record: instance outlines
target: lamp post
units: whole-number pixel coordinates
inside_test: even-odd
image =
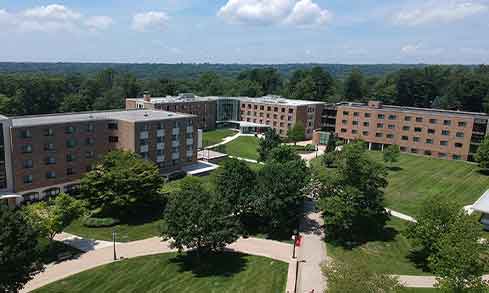
[[[296,245],[298,237],[298,231],[294,229],[294,235],[292,237],[294,244],[293,242],[293,247],[292,258],[295,259],[296,257]]]
[[[116,249],[116,228],[114,227],[112,232],[113,244],[113,256],[115,262],[117,260]]]

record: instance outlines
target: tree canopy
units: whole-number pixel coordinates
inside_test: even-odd
[[[475,158],[476,160],[479,164],[481,168],[485,169],[489,169],[489,137],[486,137],[481,144],[478,149]]]
[[[299,141],[301,141],[305,140],[305,128],[303,124],[299,122],[297,124],[296,122],[290,130],[289,128],[288,135],[289,140],[295,143]]]
[[[23,215],[18,211],[13,211],[4,206],[0,206],[0,242],[0,292],[16,292],[22,288],[28,281],[32,279],[34,275],[43,269],[41,258],[37,249],[38,241],[38,232],[28,223]]]
[[[258,149],[257,149],[259,156],[259,161],[266,161],[268,158],[269,154],[271,150],[280,145],[281,141],[282,143],[280,136],[276,133],[275,129],[270,128],[266,130],[264,134],[264,138],[259,140],[258,145]]]

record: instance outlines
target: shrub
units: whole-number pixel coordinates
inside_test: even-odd
[[[307,144],[304,149],[304,151],[310,152],[314,152],[316,150],[316,146],[312,144]]]
[[[120,223],[121,222],[117,219],[113,218],[100,218],[88,217],[83,220],[83,225],[87,227],[95,228],[102,227],[111,227],[116,225]]]

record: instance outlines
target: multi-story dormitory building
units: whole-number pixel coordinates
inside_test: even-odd
[[[197,117],[193,115],[172,113],[164,111],[146,110],[142,111],[116,111],[9,117],[1,116],[0,141],[0,198],[4,199],[0,204],[7,202],[11,205],[19,204],[23,201],[32,202],[63,192],[70,193],[79,189],[79,181],[83,174],[91,169],[96,161],[112,150],[118,149],[136,152],[143,157],[156,163],[160,168],[162,174],[167,174],[179,170],[186,164],[193,163],[197,160]]]
[[[126,109],[153,109],[180,112],[193,114],[198,116],[198,127],[204,129],[215,129],[218,122],[242,122],[242,125],[253,126],[257,128],[274,128],[280,136],[286,137],[289,129],[296,123],[301,123],[305,129],[305,137],[308,139],[312,138],[313,131],[321,127],[321,116],[325,104],[321,102],[287,99],[277,96],[268,96],[256,98],[240,97],[201,97],[190,94],[182,94],[176,97],[152,97],[147,94],[142,98],[130,99],[126,99]]]
[[[424,155],[456,160],[471,160],[488,131],[489,114],[477,113],[384,105],[379,102],[372,101],[367,104],[345,102],[332,104],[310,101],[293,100],[272,96],[258,98],[238,97],[198,97],[191,94],[185,94],[177,97],[151,98],[148,94],[141,99],[128,99],[126,103],[127,108],[142,108],[172,110],[198,115],[202,128],[211,129],[216,127],[216,122],[239,121],[272,127],[282,136],[286,136],[288,130],[296,123],[302,123],[306,129],[306,138],[313,138],[313,143],[324,143],[328,137],[327,132],[333,132],[343,141],[361,140],[367,142],[370,149],[381,150],[386,146],[395,144],[400,146],[402,152]]]

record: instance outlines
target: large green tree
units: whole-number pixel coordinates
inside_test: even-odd
[[[397,145],[391,145],[385,148],[384,147],[383,155],[383,159],[385,163],[389,163],[392,164],[398,162],[400,157],[400,147]]]
[[[41,202],[25,206],[23,210],[30,224],[38,231],[40,235],[46,237],[52,242],[55,236],[55,235],[61,233],[66,227],[70,225],[72,221],[81,216],[84,212],[84,207],[82,202],[68,195],[62,193],[52,199],[48,202]]]
[[[112,151],[105,156],[95,167],[92,171],[87,173],[81,180],[81,198],[87,201],[91,209],[97,211],[101,214],[118,218],[131,214],[141,208],[154,206],[154,203],[161,203],[161,197],[158,191],[163,183],[163,179],[160,175],[159,168],[153,163],[143,159],[138,155],[131,152],[121,151]]]
[[[295,145],[298,141],[302,141],[305,140],[305,128],[303,124],[299,122],[298,122],[293,125],[293,126],[288,132],[288,137],[290,141],[294,142]]]
[[[178,187],[171,191],[168,197],[168,203],[164,215],[164,223],[162,227],[162,234],[163,238],[171,241],[171,246],[176,248],[181,251],[186,248],[191,249],[195,249],[199,255],[208,253],[221,251],[225,246],[235,241],[239,236],[239,223],[233,212],[232,206],[220,200],[222,199],[214,193],[206,189],[203,185],[197,178],[187,177],[180,182]]]
[[[365,90],[365,83],[363,75],[358,69],[354,69],[348,77],[345,82],[344,87],[344,94],[347,99],[351,99],[355,101],[362,101],[364,98],[366,93]]]
[[[476,160],[479,164],[481,168],[485,169],[489,169],[489,137],[486,137],[481,144],[478,149],[475,158]]]
[[[281,144],[282,141],[280,137],[276,132],[274,129],[270,128],[266,130],[264,134],[264,138],[260,139],[258,143],[258,149],[257,149],[259,156],[259,160],[263,162],[267,160],[270,152],[271,150]]]
[[[38,232],[28,223],[23,215],[18,211],[13,211],[4,206],[0,206],[0,292],[16,292],[21,289],[28,281],[32,279],[34,275],[43,269],[41,258],[37,249],[38,241]]]
[[[384,167],[369,157],[362,143],[355,143],[344,146],[336,162],[338,168],[333,172],[328,172],[319,179],[323,182],[324,189],[321,196],[320,204],[325,222],[326,237],[330,240],[342,243],[363,241],[365,237],[375,235],[382,231],[389,216],[384,208],[384,196],[383,189],[387,186],[386,171]]]

